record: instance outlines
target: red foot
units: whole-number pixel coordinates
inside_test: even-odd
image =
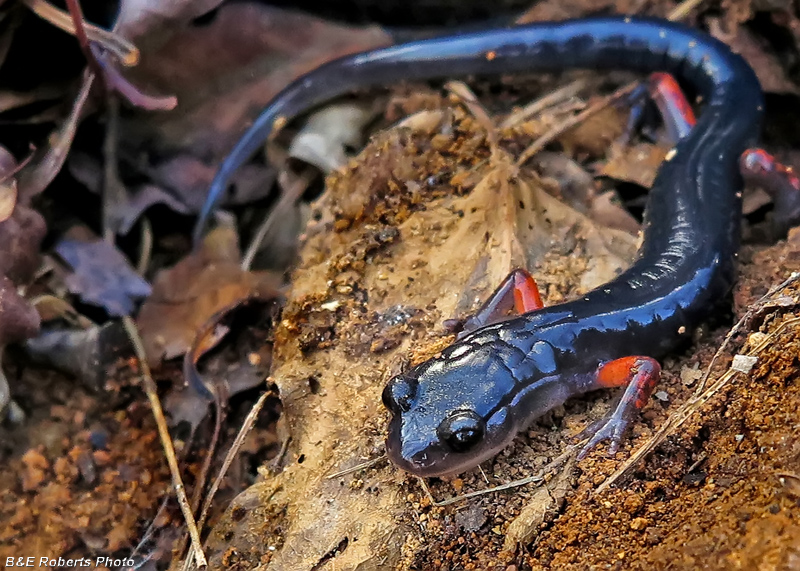
[[[759,148],[752,148],[745,151],[740,158],[740,167],[743,175],[748,181],[763,187],[769,191],[776,187],[774,181],[779,180],[781,184],[788,183],[792,190],[800,192],[800,180],[792,167],[788,167],[777,161],[774,156]]]
[[[598,369],[595,381],[597,388],[606,388],[626,385],[626,389],[616,409],[596,427],[590,430],[592,437],[579,454],[578,459],[584,458],[592,448],[602,441],[610,440],[609,453],[613,455],[618,450],[621,439],[631,420],[647,403],[659,379],[661,369],[657,360],[643,356],[629,356],[605,363]]]

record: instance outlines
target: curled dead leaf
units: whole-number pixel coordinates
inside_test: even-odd
[[[230,332],[235,329],[234,320],[236,315],[246,311],[250,316],[260,315],[258,306],[268,305],[269,321],[276,315],[281,299],[276,290],[271,298],[263,299],[260,292],[254,292],[250,296],[238,299],[212,316],[198,331],[190,349],[184,356],[183,367],[184,379],[198,393],[211,400],[216,393],[223,399],[247,389],[251,388],[264,380],[271,364],[271,343],[265,349],[263,338],[259,338],[255,352],[241,353],[244,343],[240,338],[237,343],[237,351],[240,355],[235,364],[227,363],[222,366],[215,366],[216,373],[202,377],[198,369],[198,362],[203,355],[214,347]],[[243,333],[236,329],[235,334]]]
[[[169,191],[181,202],[196,211],[194,204],[203,198],[211,177],[243,132],[272,97],[296,77],[335,57],[390,43],[388,35],[376,28],[358,28],[334,24],[299,12],[291,12],[260,4],[246,2],[222,4],[205,26],[173,25],[168,42],[143,47],[144,57],[141,65],[131,69],[130,78],[147,91],[174,93],[180,102],[180,106],[168,114],[139,114],[121,122],[121,138],[127,142],[120,159],[150,178],[156,173],[154,183]],[[178,12],[192,13],[197,9],[214,4],[213,0],[196,4],[182,0],[163,3],[137,0],[131,4],[123,3],[121,23],[127,29],[128,10],[132,11],[131,21],[153,16],[168,22]],[[258,169],[233,181],[234,204],[262,197],[271,189],[264,165],[253,165]],[[141,148],[146,148],[152,164],[142,167]],[[181,170],[175,170],[168,163],[182,156]]]
[[[275,297],[280,280],[277,276],[268,272],[250,272],[240,269],[240,254],[235,231],[225,227],[218,227],[206,237],[201,248],[187,256],[172,267],[161,271],[155,278],[152,295],[143,304],[137,322],[151,366],[156,366],[163,360],[178,357],[189,351],[198,334],[213,316],[225,308],[255,296],[270,300]]]
[[[113,245],[103,240],[83,241],[64,238],[56,245],[55,250],[72,268],[72,272],[66,278],[66,283],[71,293],[79,295],[84,302],[105,308],[109,315],[116,316],[129,315],[134,311],[135,300],[147,297],[151,291],[151,287],[134,269],[123,254]]]
[[[346,103],[329,106],[310,116],[305,126],[293,140],[289,150],[290,156],[304,161],[319,168],[325,174],[344,165],[348,160],[347,149],[358,149],[362,145],[363,127],[374,117],[374,113],[368,106]]]

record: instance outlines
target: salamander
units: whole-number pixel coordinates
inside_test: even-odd
[[[750,66],[723,43],[699,31],[661,20],[623,17],[603,17],[490,30],[392,46],[338,59],[296,80],[272,101],[224,162],[213,183],[194,235],[197,239],[232,173],[254,153],[277,125],[352,89],[406,80],[572,69],[614,69],[672,74],[696,91],[704,103],[701,115],[689,132],[679,141],[660,168],[650,191],[644,217],[642,243],[635,263],[615,279],[573,301],[542,308],[531,292],[529,276],[523,271],[513,271],[463,337],[431,359],[393,378],[383,390],[383,402],[392,413],[386,443],[389,458],[400,468],[420,476],[440,476],[463,472],[494,456],[537,417],[573,396],[604,387],[627,386],[619,405],[598,428],[582,453],[607,439],[613,452],[631,418],[647,401],[660,372],[657,360],[684,342],[732,288],[740,231],[742,179],[738,158],[758,138],[763,102],[760,84]],[[502,314],[511,305],[521,314],[509,317]]]

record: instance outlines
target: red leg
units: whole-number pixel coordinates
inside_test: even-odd
[[[800,180],[792,168],[782,164],[763,149],[753,148],[745,151],[740,158],[740,168],[743,178],[750,184],[763,188],[772,198],[774,205],[773,228],[778,236],[784,236],[789,228],[800,223]],[[648,92],[660,111],[669,135],[675,143],[689,134],[696,121],[693,111],[673,76],[663,73],[655,73],[650,76],[648,84]]]
[[[511,271],[476,313],[464,322],[460,337],[483,326],[503,321],[511,317],[543,308],[543,303],[535,280],[526,270],[518,268]]]
[[[648,93],[658,108],[668,134],[673,144],[687,136],[696,123],[696,117],[692,108],[674,77],[666,73],[652,73],[648,82]]]
[[[585,457],[590,450],[603,440],[610,440],[609,453],[615,455],[622,437],[631,420],[647,403],[659,379],[661,369],[657,360],[643,356],[630,356],[611,361],[600,366],[596,374],[595,388],[609,388],[627,385],[623,395],[615,410],[594,429],[590,440],[579,454],[578,459]]]
[[[687,136],[696,123],[696,118],[692,108],[674,77],[666,73],[652,73],[646,85],[639,86],[631,95],[629,99],[631,109],[627,127],[620,141],[623,144],[627,144],[643,121],[646,103],[648,98],[656,104],[667,132],[670,143],[674,145],[683,138]]]
[[[740,168],[743,176],[747,183],[764,189],[771,196],[774,206],[772,217],[772,229],[776,238],[784,237],[790,228],[800,224],[800,179],[791,167],[787,167],[779,162],[771,155],[762,149],[754,148],[745,151],[740,158]]]

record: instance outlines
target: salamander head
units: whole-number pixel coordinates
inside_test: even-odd
[[[407,372],[393,378],[383,391],[383,403],[392,413],[386,445],[388,454],[393,463],[409,472],[422,477],[453,475],[472,468],[495,455],[514,438],[517,428],[509,407],[503,405],[514,385],[507,370],[496,366],[496,360],[488,359],[478,351],[470,355],[470,363],[464,363],[462,359],[451,359],[446,351],[445,355],[422,364]]]

